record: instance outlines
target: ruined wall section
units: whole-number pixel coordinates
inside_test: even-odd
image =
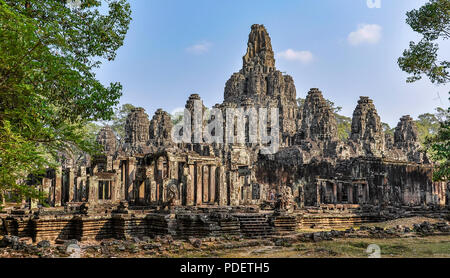
[[[407,206],[442,207],[446,206],[446,182],[432,182],[433,166],[421,165],[412,163],[388,161],[375,157],[357,158],[339,161],[335,164],[327,161],[317,161],[306,164],[297,164],[297,161],[266,157],[258,162],[256,173],[258,182],[271,188],[277,189],[284,185],[290,186],[299,206],[317,206],[329,204],[354,204],[386,207],[390,206],[395,207]]]

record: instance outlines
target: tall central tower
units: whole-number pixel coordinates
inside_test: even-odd
[[[243,58],[243,67],[239,72],[233,74],[226,84],[224,94],[224,105],[237,107],[246,106],[272,108],[279,107],[281,140],[281,145],[286,146],[292,143],[291,139],[296,132],[298,111],[295,85],[292,77],[288,75],[284,75],[276,69],[275,64],[274,52],[272,48],[270,37],[266,29],[263,25],[254,24],[251,28],[247,46],[247,52]]]

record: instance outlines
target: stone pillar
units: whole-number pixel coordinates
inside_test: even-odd
[[[337,190],[337,186],[336,183],[333,183],[333,203],[336,204],[337,204],[338,198]]]
[[[54,204],[54,200],[52,192],[52,185],[51,187],[52,180],[47,178],[43,178],[42,181],[42,193],[46,200],[47,204],[51,206]]]
[[[176,161],[170,161],[169,164],[170,178],[173,179],[177,180],[179,179],[178,170],[178,162]]]
[[[70,168],[68,177],[69,181],[68,180],[69,185],[69,189],[68,187],[69,193],[69,202],[73,202],[74,200],[75,183],[75,178],[74,169],[72,168]]]
[[[202,166],[197,163],[196,164],[196,179],[195,183],[196,191],[196,205],[201,205],[202,203]]]
[[[61,206],[62,204],[62,167],[58,167],[55,171],[55,180],[54,199],[54,206],[57,207]]]
[[[316,204],[318,207],[321,203],[321,183],[320,181],[316,181]]]
[[[139,197],[138,195],[138,201],[142,204],[146,203],[145,202],[145,178],[143,181],[139,183],[138,193]]]
[[[126,200],[128,201],[133,200],[134,196],[133,192],[135,179],[136,173],[135,165],[136,163],[136,158],[132,157],[129,157],[127,161],[126,181]]]
[[[99,185],[98,178],[95,176],[90,176],[89,178],[88,176],[89,188],[88,197],[88,201],[90,204],[94,204],[98,202],[98,189]]]
[[[239,180],[237,171],[234,171],[230,173],[230,194],[231,204],[232,206],[236,206],[240,204],[240,197],[239,195],[240,191],[240,187],[241,185]]]
[[[210,166],[209,173],[209,178],[210,176],[209,183],[209,201],[212,205],[213,204],[216,202],[216,166],[212,165],[214,166]]]
[[[223,206],[227,205],[227,185],[225,179],[225,173],[224,168],[225,167],[221,166],[219,168],[218,178],[218,182],[217,180],[218,188],[217,186],[218,192],[217,196],[219,204],[219,205]]]
[[[205,165],[202,168],[203,171],[202,176],[202,184],[203,188],[202,193],[202,200],[203,204],[205,204],[209,202],[209,166]]]
[[[192,165],[189,165],[189,168],[186,174],[186,204],[187,206],[191,206],[194,205],[195,194],[194,177],[194,165],[190,164]]]
[[[348,194],[349,204],[353,204],[354,202],[353,194],[354,188],[353,184],[350,184],[350,186],[348,186]]]

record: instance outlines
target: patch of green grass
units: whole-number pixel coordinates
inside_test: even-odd
[[[366,248],[370,245],[366,242],[361,242],[362,241],[358,242],[350,242],[349,245],[356,248],[361,248],[368,249]]]

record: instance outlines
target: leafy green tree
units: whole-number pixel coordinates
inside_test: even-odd
[[[426,75],[433,83],[444,84],[450,82],[450,76],[449,71],[450,65],[450,61],[438,61],[438,54],[439,46],[435,41],[439,39],[445,40],[450,38],[450,0],[432,0],[417,10],[415,9],[407,13],[407,23],[415,31],[419,33],[423,36],[422,40],[416,44],[415,42],[410,42],[409,49],[405,50],[402,57],[398,58],[398,63],[401,69],[412,76],[408,77],[407,82],[414,82],[421,79],[422,75]]]
[[[337,113],[335,113],[336,118],[337,122],[338,130],[338,135],[341,141],[347,141],[351,134],[351,131],[352,119],[349,117],[344,116]]]
[[[175,112],[175,113],[170,115],[172,120],[172,124],[175,125],[176,125],[182,121],[184,116],[184,112],[182,111],[177,111],[179,112]]]
[[[86,136],[86,124],[95,121],[109,120],[121,94],[122,86],[118,83],[111,83],[107,88],[97,80],[94,71],[99,68],[103,61],[115,59],[117,50],[123,43],[131,18],[130,6],[126,0],[106,0],[109,10],[100,12],[102,1],[92,0],[80,0],[81,6],[74,8],[70,7],[65,0],[0,0],[0,191],[15,192],[22,196],[34,196],[29,187],[24,186],[29,174],[36,175],[42,174],[46,167],[53,167],[59,151],[71,151],[74,147],[87,152],[96,152],[96,146]]]
[[[426,149],[432,160],[438,163],[438,165],[433,175],[433,179],[436,181],[448,181],[450,177],[450,121],[441,122],[441,126],[436,135],[430,136],[426,138],[425,143]]]
[[[426,138],[437,133],[440,127],[440,122],[437,118],[435,114],[430,113],[426,113],[418,116],[418,120],[415,121],[417,128],[419,136],[419,140],[422,144],[425,143]]]
[[[110,125],[113,130],[119,138],[120,140],[125,138],[125,125],[127,117],[131,110],[135,108],[136,107],[131,104],[125,104],[120,107],[116,109],[114,114],[110,122]]]
[[[419,130],[419,137],[425,149],[432,160],[438,163],[433,176],[434,181],[448,181],[450,176],[450,108],[446,110],[442,108],[437,108],[435,114],[424,114],[419,116],[419,120],[416,122]]]
[[[390,134],[388,135],[394,136],[394,134],[395,128],[391,128],[389,124],[383,122],[381,123],[384,133],[386,134]]]

